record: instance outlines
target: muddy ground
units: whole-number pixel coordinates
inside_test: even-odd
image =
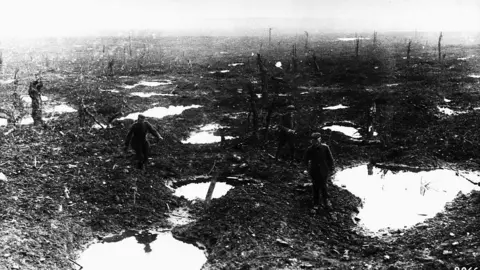
[[[126,156],[122,151],[125,136],[132,121],[113,121],[110,129],[92,129],[92,118],[86,127],[79,127],[77,113],[68,113],[48,122],[48,128],[27,126],[0,128],[0,171],[6,175],[8,181],[0,181],[0,269],[79,269],[74,262],[87,243],[125,229],[168,228],[167,213],[177,207],[189,206],[197,222],[174,228],[175,237],[206,249],[208,261],[203,269],[453,269],[457,267],[480,267],[480,194],[461,195],[434,218],[407,230],[386,232],[381,239],[360,234],[353,217],[361,201],[344,189],[331,185],[333,211],[330,217],[321,211],[312,211],[310,181],[301,162],[302,153],[308,145],[308,133],[319,131],[330,146],[339,170],[360,163],[404,164],[424,168],[450,167],[479,170],[480,121],[475,107],[479,106],[479,80],[466,76],[478,70],[479,57],[464,62],[452,57],[443,69],[434,61],[420,61],[410,70],[398,68],[386,74],[363,62],[320,60],[320,71],[314,73],[306,58],[297,72],[270,69],[272,75],[284,77],[285,85],[276,89],[289,95],[278,99],[276,114],[283,112],[287,104],[295,104],[298,122],[296,159],[293,163],[273,160],[276,148],[275,131],[271,129],[268,138],[261,130],[259,142],[253,139],[247,116],[250,105],[244,88],[245,82],[259,79],[254,63],[232,68],[228,74],[209,74],[210,67],[198,66],[189,71],[171,69],[167,72],[152,66],[131,74],[87,76],[55,70],[43,74],[45,82],[44,96],[64,101],[77,109],[79,95],[83,97],[98,121],[105,123],[115,114],[139,111],[158,106],[199,104],[202,108],[187,110],[180,115],[149,120],[166,139],[152,145],[153,155],[145,172],[134,169],[133,152]],[[166,184],[171,181],[176,186],[191,182],[195,175],[207,175],[236,186],[223,197],[214,200],[207,206],[198,201],[192,202],[174,196]],[[353,141],[339,133],[320,130],[328,122],[352,121],[366,137],[368,112],[375,100],[377,108],[374,123],[379,136],[373,140]],[[201,145],[181,144],[193,127],[212,122],[226,126],[225,135],[237,138],[220,143]],[[171,79],[172,85],[123,89],[120,85],[136,83],[141,80]],[[127,93],[140,91],[177,94],[172,97],[154,96],[149,98],[133,97]],[[467,113],[450,116],[440,113],[436,106],[446,106]],[[322,111],[321,107],[341,104],[350,107],[344,110]],[[217,63],[219,71],[236,60],[231,56]],[[121,89],[120,93],[102,92],[98,89]],[[260,84],[256,83],[255,91],[260,94]],[[387,86],[386,83],[400,83],[396,86]],[[443,98],[452,99],[448,105]],[[236,180],[226,179],[236,175]],[[478,55],[478,48],[471,48]]]

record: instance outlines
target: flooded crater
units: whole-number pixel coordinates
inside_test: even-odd
[[[334,131],[342,133],[347,136],[355,139],[359,139],[362,137],[357,129],[353,127],[337,125],[333,125],[329,126],[326,126],[321,129]]]
[[[77,263],[82,266],[82,270],[103,270],[108,269],[125,270],[138,269],[147,270],[170,269],[201,269],[207,260],[205,253],[193,245],[185,243],[175,239],[171,232],[158,232],[154,231],[134,232],[127,231],[119,235],[107,237],[101,242],[95,243],[89,246],[80,256]]]
[[[220,129],[224,128],[224,127],[218,124],[211,123],[200,127],[195,131],[190,133],[188,139],[182,141],[182,143],[187,144],[187,143],[194,144],[205,144],[216,143],[221,142],[222,138],[222,136],[218,136],[214,134]],[[233,139],[236,137],[228,136],[224,136],[224,139],[228,140]]]
[[[153,96],[177,96],[173,94],[156,93],[152,93],[138,92],[133,92],[129,94],[132,96],[136,96],[146,98]]]
[[[451,109],[447,107],[443,107],[437,106],[437,108],[439,111],[440,112],[447,115],[455,115],[464,114],[468,112],[466,111],[456,111]]]
[[[175,189],[174,195],[180,197],[182,196],[189,200],[205,200],[209,188],[211,184],[209,181],[204,183],[193,183],[185,185],[179,187]],[[231,185],[221,182],[216,182],[214,188],[212,195],[212,198],[219,198],[225,195],[232,187]]]
[[[340,104],[333,106],[329,106],[322,108],[325,110],[332,110],[345,109],[350,107]]]
[[[123,85],[122,87],[126,89],[132,89],[138,86],[154,87],[166,85],[171,85],[173,81],[169,80],[161,80],[159,81],[141,81],[135,84],[131,85]]]
[[[374,167],[369,171],[367,165],[361,165],[338,172],[334,177],[333,183],[348,190],[363,200],[363,206],[357,216],[360,220],[360,225],[372,232],[376,232],[383,228],[398,229],[412,226],[434,216],[443,210],[446,204],[454,199],[459,192],[466,194],[473,190],[479,190],[479,188],[460,176],[453,170],[441,169],[429,171],[413,172],[393,172]],[[461,175],[479,182],[480,178],[477,174],[470,172],[460,172]]]
[[[184,110],[203,107],[199,105],[191,105],[189,106],[178,106],[160,107],[155,107],[147,110],[143,112],[140,112],[132,113],[124,117],[117,119],[119,120],[123,120],[128,119],[135,120],[137,119],[139,114],[142,114],[147,117],[157,118],[160,119],[167,116],[181,114]]]

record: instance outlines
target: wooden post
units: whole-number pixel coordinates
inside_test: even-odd
[[[264,105],[268,103],[268,71],[263,62],[260,54],[257,54],[257,64],[258,66],[261,79],[262,87],[262,100],[264,104]]]
[[[218,176],[218,171],[212,178],[212,179],[210,183],[209,188],[206,195],[205,202],[205,203],[206,208],[209,204],[211,200],[216,183]]]

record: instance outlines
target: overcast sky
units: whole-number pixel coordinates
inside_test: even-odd
[[[202,0],[22,0],[0,0],[0,36],[28,36],[94,34],[101,30],[117,30],[156,29],[170,33],[202,30],[203,33],[220,31],[241,34],[247,30],[252,31],[272,27],[278,31],[298,31],[302,30],[327,32],[336,31],[358,32],[367,31],[415,31],[480,31],[480,0]]]

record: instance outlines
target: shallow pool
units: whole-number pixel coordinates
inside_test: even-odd
[[[193,200],[197,199],[204,200],[206,197],[208,190],[210,186],[210,182],[206,182],[204,183],[194,183],[185,185],[177,188],[174,193],[175,196],[182,196],[189,200]],[[221,197],[225,195],[232,187],[232,186],[222,182],[216,182],[214,190],[212,194],[212,199]]]
[[[416,172],[401,172],[395,173],[374,167],[369,175],[367,165],[361,165],[335,173],[333,181],[336,185],[344,187],[364,201],[358,215],[361,225],[371,231],[375,232],[383,228],[397,229],[412,226],[427,219],[442,211],[446,203],[452,201],[459,192],[466,193],[479,188],[456,174],[453,170],[440,169],[431,171]],[[460,172],[465,176],[478,182],[480,178],[476,173],[468,172]]]
[[[168,269],[177,270],[186,269],[184,270],[200,269],[207,260],[204,252],[193,245],[182,242],[175,239],[170,232],[163,232],[148,231],[132,234],[126,234],[109,237],[113,239],[118,238],[119,241],[95,243],[91,245],[82,253],[77,261],[83,268],[81,270],[104,270],[108,269],[123,270],[130,270],[134,269],[149,270]]]

